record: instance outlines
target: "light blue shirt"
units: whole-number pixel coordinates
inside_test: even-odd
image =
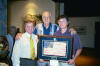
[[[20,36],[20,39],[15,41],[15,44],[13,50],[12,58],[13,66],[20,66],[20,58],[26,58],[30,59],[30,34],[28,34],[27,32],[23,34],[21,38]],[[36,35],[32,34],[32,38],[34,42],[35,52],[35,57],[37,57],[37,44],[38,40]]]
[[[59,31],[59,27],[55,24],[50,23],[48,28],[47,29],[45,28],[43,23],[39,23],[41,24],[37,24],[34,30],[34,34],[39,35],[54,35],[54,34],[58,29]]]
[[[12,39],[14,39],[12,35],[10,34],[6,35],[6,36],[9,46],[9,58],[11,55],[14,42],[14,40]]]
[[[41,24],[37,24],[35,28],[33,33],[37,35],[54,35],[54,34],[58,29],[59,31],[59,29],[58,25],[50,23],[49,22],[49,27],[47,29],[45,28],[43,23],[39,23]],[[43,63],[39,62],[38,61],[38,65],[41,66],[46,66],[46,63],[48,65],[50,64],[46,61],[42,62]]]

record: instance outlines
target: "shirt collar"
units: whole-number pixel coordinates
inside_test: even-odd
[[[29,37],[32,35],[27,32],[24,33]]]
[[[50,21],[49,26],[47,29],[50,28],[51,24],[51,23]],[[42,26],[45,28],[44,24],[44,22]]]
[[[70,32],[69,28],[68,27],[65,33],[62,34],[69,34]],[[60,32],[62,35],[61,31],[60,29]]]

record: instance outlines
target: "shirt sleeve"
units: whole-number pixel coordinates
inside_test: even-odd
[[[76,49],[82,49],[82,46],[79,35],[75,34],[74,37],[74,49],[78,50]]]
[[[82,49],[82,46],[79,35],[78,34],[74,34],[73,37],[74,38],[73,45],[73,55],[75,55],[77,50],[80,49]]]
[[[11,57],[13,64],[13,66],[20,66],[20,50],[21,52],[20,47],[20,40],[16,40],[14,46],[12,55],[12,59]]]
[[[59,29],[58,25],[55,24],[54,32],[58,31]]]
[[[37,30],[35,26],[33,34],[37,35],[35,34],[37,34]]]

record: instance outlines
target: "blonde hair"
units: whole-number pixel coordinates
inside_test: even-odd
[[[35,23],[36,21],[33,17],[32,19],[32,15],[28,14],[27,14],[24,19],[23,22],[24,20],[24,24],[26,27],[26,23],[33,23],[35,27]]]

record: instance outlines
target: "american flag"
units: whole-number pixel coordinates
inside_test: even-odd
[[[42,54],[47,55],[62,56],[66,56],[66,42],[45,42],[44,45],[45,43],[44,49],[44,53]]]

